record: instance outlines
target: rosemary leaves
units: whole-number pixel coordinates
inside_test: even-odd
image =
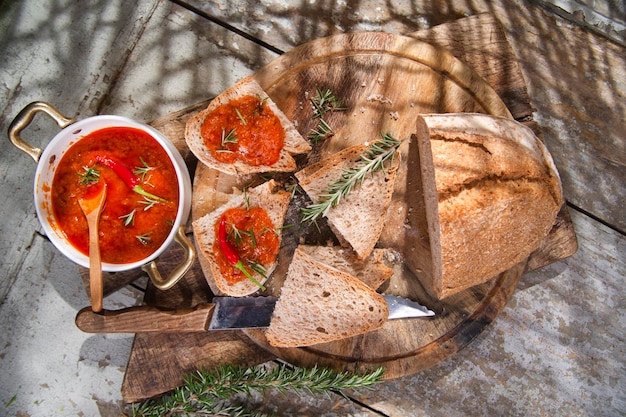
[[[245,405],[235,405],[230,403],[229,398],[237,394],[251,395],[255,391],[264,394],[269,391],[287,392],[291,391],[315,394],[338,392],[345,389],[369,388],[381,380],[384,369],[380,368],[367,374],[360,375],[349,372],[339,372],[315,366],[309,369],[294,367],[282,363],[275,367],[260,366],[248,368],[239,366],[223,365],[209,371],[198,371],[186,378],[183,386],[177,388],[167,396],[132,405],[132,415],[137,417],[160,416],[179,416],[197,414],[252,416],[262,416],[267,415],[259,411],[246,409]]]
[[[343,170],[340,178],[329,186],[327,190],[319,196],[319,202],[308,206],[301,210],[303,215],[302,222],[316,222],[319,216],[325,216],[331,208],[335,206],[356,186],[363,181],[367,175],[377,171],[384,171],[387,165],[393,164],[393,159],[397,150],[402,142],[387,133],[369,147],[361,156],[358,164],[348,169]]]
[[[346,110],[346,108],[342,106],[341,100],[335,97],[332,91],[327,89],[324,93],[321,89],[316,89],[316,96],[310,99],[313,107],[313,119],[319,119],[317,127],[309,133],[308,137],[314,144],[333,135],[334,134],[332,128],[324,118],[327,113]]]

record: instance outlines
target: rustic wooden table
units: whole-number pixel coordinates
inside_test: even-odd
[[[38,9],[29,3],[2,5],[2,21],[8,32],[1,46],[9,60],[1,66],[4,82],[2,127],[5,131],[13,116],[31,100],[45,100],[58,106],[66,115],[81,118],[96,114],[118,114],[149,122],[164,130],[184,153],[178,126],[196,107],[247,75],[255,73],[297,46],[332,34],[377,31],[413,36],[444,48],[478,72],[497,92],[516,119],[534,126],[544,139],[560,170],[567,202],[565,222],[576,231],[578,252],[569,257],[572,239],[567,237],[563,256],[546,259],[539,255],[490,317],[453,355],[444,355],[428,369],[379,384],[374,391],[325,399],[269,397],[263,406],[282,415],[568,415],[619,415],[626,410],[624,331],[626,299],[621,288],[626,272],[625,170],[626,62],[623,39],[608,32],[608,36],[583,23],[561,18],[541,3],[507,0],[471,4],[464,2],[314,2],[237,0],[224,5],[219,2],[152,1],[87,11],[77,7]],[[30,361],[56,361],[44,352],[18,348],[44,336],[18,330],[35,328],[32,320],[47,326],[70,322],[83,299],[67,293],[79,290],[78,269],[68,261],[55,260],[54,248],[40,235],[31,197],[33,162],[4,141],[1,172],[3,192],[16,198],[0,200],[6,219],[0,226],[2,273],[0,277],[0,317],[6,332],[1,340],[0,363],[4,368],[0,399],[10,413],[47,414],[26,392],[29,379],[22,375],[20,351],[28,352]],[[179,384],[184,373],[219,362],[263,363],[276,357],[260,348],[242,333],[209,339],[204,335],[135,337],[118,368],[125,378],[107,388],[112,400],[97,403],[101,415],[115,415],[116,402],[133,401],[156,395]],[[141,302],[146,281],[138,271],[109,278],[107,292],[110,309]],[[192,277],[177,289],[173,298],[148,287],[145,302],[165,305],[184,298],[189,304],[206,299],[207,287]],[[18,312],[38,311],[44,297],[32,293],[38,278],[53,283],[39,292],[50,292],[70,306],[58,317],[51,313],[25,322]],[[57,129],[48,122],[36,120],[28,139],[43,146]],[[116,339],[92,338],[83,342],[79,355],[68,360],[79,363],[94,342],[116,351]],[[83,397],[102,398],[106,380],[92,373]],[[54,403],[56,408],[89,407],[66,393],[68,400]],[[112,353],[103,348],[88,357],[101,356],[104,369]],[[22,23],[23,16],[40,16],[39,28]],[[193,178],[196,163],[191,155],[185,154]],[[51,382],[35,378],[33,383],[50,390]],[[5,388],[15,377],[21,382],[16,389]]]

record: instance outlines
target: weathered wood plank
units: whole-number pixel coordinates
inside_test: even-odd
[[[572,212],[572,218],[579,237],[579,250],[574,256],[546,267],[539,272],[524,275],[508,306],[492,325],[466,349],[444,363],[415,375],[383,383],[357,397],[360,401],[374,406],[382,412],[391,415],[490,415],[539,416],[548,413],[554,415],[612,415],[624,409],[626,381],[622,369],[626,354],[620,347],[624,344],[623,323],[625,319],[626,296],[621,289],[626,271],[626,238],[577,212]]]
[[[2,46],[3,56],[10,57],[10,64],[3,64],[0,89],[0,130],[5,136],[0,142],[3,162],[0,166],[0,182],[7,198],[0,199],[0,213],[4,213],[0,226],[0,304],[8,292],[23,264],[33,238],[40,230],[33,203],[33,184],[36,165],[31,158],[11,145],[6,135],[8,127],[14,116],[29,103],[36,100],[48,101],[69,117],[94,115],[97,111],[100,99],[110,87],[115,74],[120,71],[128,57],[128,53],[141,36],[143,25],[153,12],[156,3],[143,1],[140,5],[129,5],[129,12],[115,20],[114,31],[95,33],[87,28],[98,26],[102,11],[94,9],[68,8],[64,10],[47,9],[45,15],[60,22],[67,22],[68,27],[61,31],[53,25],[38,25],[35,16],[42,16],[41,4],[16,4],[2,8]],[[44,116],[38,116],[24,133],[22,137],[34,146],[44,147],[59,130],[52,120]],[[48,39],[45,44],[41,42],[33,44],[34,32],[38,39]],[[85,37],[88,32],[92,37]]]

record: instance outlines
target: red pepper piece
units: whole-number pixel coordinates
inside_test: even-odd
[[[251,280],[255,284],[260,287],[261,291],[267,289],[248,272],[235,248],[227,239],[226,224],[226,220],[225,216],[221,216],[218,232],[218,239],[220,248],[222,253],[230,264],[245,274],[247,278]]]
[[[108,156],[101,155],[97,155],[95,160],[112,169],[125,183],[130,189],[139,194],[151,199],[163,202],[167,202],[167,200],[152,194],[144,190],[140,183],[141,181],[130,169],[118,161]]]

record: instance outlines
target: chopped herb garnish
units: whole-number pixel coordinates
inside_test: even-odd
[[[332,91],[328,89],[324,92],[318,88],[316,91],[316,96],[310,100],[312,104],[314,109],[314,113],[313,118],[322,118],[327,112],[340,111],[347,109],[342,106],[341,100],[337,99],[334,95]]]
[[[235,113],[236,111],[237,115],[241,121],[244,126],[248,124],[247,123],[244,117],[241,113],[238,108],[235,108]]]
[[[151,231],[147,233],[142,235],[136,236],[140,243],[145,246],[149,244],[151,240],[150,235],[151,235]]]
[[[267,271],[266,269],[261,263],[254,261],[250,261],[249,264],[250,268],[255,272],[263,277],[263,278],[267,278],[266,273],[267,275]]]
[[[310,99],[313,106],[313,119],[319,119],[318,126],[309,133],[308,137],[314,144],[333,135],[333,130],[324,118],[327,112],[341,111],[345,110],[340,100],[335,97],[331,90],[327,89],[324,93],[321,89],[316,89],[316,96]]]
[[[309,134],[308,137],[314,144],[320,141],[328,138],[334,135],[332,129],[324,119],[320,119],[318,123],[317,129],[313,129]]]
[[[237,143],[237,138],[235,129],[231,129],[227,134],[224,128],[223,130],[222,128],[221,146],[224,147],[229,143]]]
[[[135,167],[135,169],[133,172],[136,176],[140,177],[142,181],[145,181],[145,177],[148,172],[156,168],[152,167],[150,167],[140,156],[140,160],[143,166],[139,167]]]
[[[123,225],[126,226],[131,226],[134,224],[134,220],[136,212],[136,209],[133,209],[131,212],[125,215],[119,216],[120,217],[118,218],[123,220]]]
[[[159,203],[159,201],[148,197],[146,196],[145,195],[143,200],[138,203],[143,204],[146,206],[143,210],[146,211],[153,207],[154,205]]]
[[[94,168],[94,166],[91,167],[83,166],[84,172],[76,174],[81,178],[79,182],[80,185],[88,185],[99,181],[100,172]]]
[[[234,237],[235,244],[238,245],[243,241],[243,236],[246,235],[251,236],[252,239],[254,239],[253,234],[252,227],[249,232],[237,228],[234,224],[230,223],[229,223],[231,227],[231,231],[228,235],[229,239],[231,236]]]

